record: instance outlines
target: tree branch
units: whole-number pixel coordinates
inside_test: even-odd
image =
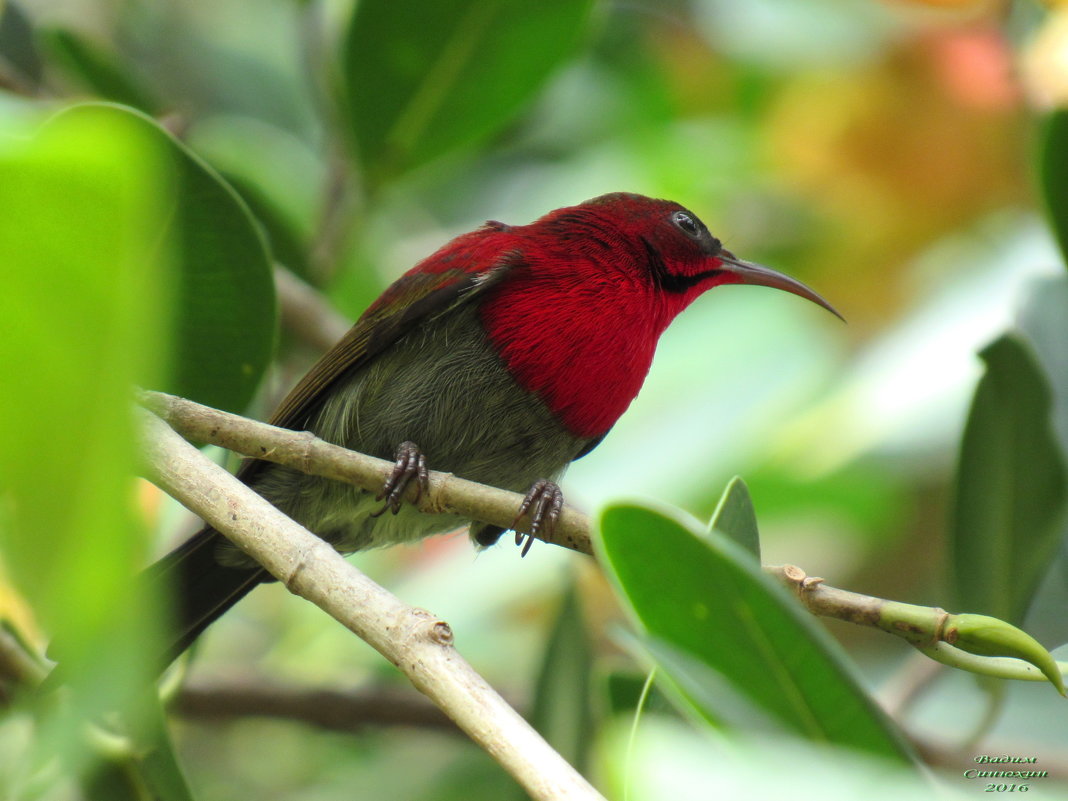
[[[152,480],[257,560],[292,592],[317,604],[403,671],[416,688],[425,694],[513,776],[533,799],[602,799],[598,792],[543,740],[454,650],[450,626],[426,611],[411,608],[366,577],[318,537],[297,524],[225,470],[211,462],[155,415],[144,412],[144,453]]]
[[[194,441],[211,443],[251,457],[287,465],[304,472],[348,483],[377,493],[393,469],[392,463],[329,444],[309,433],[278,428],[157,392],[141,392],[141,403],[156,413],[182,435]],[[902,603],[837,589],[791,565],[764,567],[766,572],[796,594],[807,609],[814,614],[877,628],[907,640],[930,658],[973,672],[1020,680],[1045,680],[1041,672],[1020,659],[978,656],[953,647],[954,634],[945,627],[949,615],[942,609]],[[415,488],[410,488],[404,499],[428,514],[447,513],[512,529],[523,496],[434,471],[430,472],[430,490],[414,501]],[[566,506],[554,531],[548,536],[540,532],[539,539],[592,556],[589,519],[584,515]],[[1056,667],[1063,673],[1068,666],[1061,664]]]
[[[393,463],[332,445],[307,432],[295,432],[206,407],[181,398],[156,392],[141,392],[140,401],[184,437],[194,442],[211,443],[250,457],[283,464],[304,472],[352,484],[377,494],[393,470]],[[511,528],[523,499],[520,495],[462,479],[451,474],[431,471],[429,489],[415,502],[415,486],[408,490],[405,500],[424,512],[434,514],[445,513]],[[551,535],[538,534],[544,541],[591,555],[588,518],[573,509],[565,507]]]

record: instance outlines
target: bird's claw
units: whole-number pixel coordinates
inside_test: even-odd
[[[388,510],[395,515],[400,511],[403,495],[412,480],[416,480],[416,490],[413,501],[417,502],[424,492],[429,490],[429,479],[425,456],[414,443],[407,441],[398,446],[395,457],[395,464],[391,474],[376,497],[376,501],[386,500],[383,507],[369,516],[378,517]]]
[[[515,541],[517,546],[522,546],[521,556],[526,556],[538,534],[542,533],[547,538],[551,538],[563,507],[563,493],[556,483],[546,480],[539,480],[533,484],[525,497],[511,526],[515,531]],[[530,521],[529,532],[520,532],[516,527],[524,516],[529,514]]]

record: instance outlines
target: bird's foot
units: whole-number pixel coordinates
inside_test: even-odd
[[[395,516],[401,508],[403,494],[412,480],[416,480],[416,493],[413,500],[418,501],[422,494],[429,489],[429,479],[425,456],[413,442],[405,441],[398,446],[395,457],[395,464],[392,472],[375,500],[385,500],[383,507],[370,515],[376,518],[389,509]]]
[[[512,524],[513,530],[525,515],[529,515],[530,522],[529,533],[516,531],[516,546],[522,546],[521,556],[526,556],[538,534],[542,533],[547,537],[551,537],[563,507],[563,494],[558,485],[548,480],[539,480],[530,487]]]

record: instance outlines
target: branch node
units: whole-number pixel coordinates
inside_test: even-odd
[[[455,477],[454,473],[438,473],[430,480],[428,491],[420,498],[419,509],[425,513],[432,514],[441,514],[447,512],[447,506],[446,499],[449,494],[451,486]]]
[[[939,606],[932,609],[937,616],[937,623],[932,638],[932,645],[940,641],[944,641],[951,645],[955,643],[958,638],[958,632],[955,628],[947,632],[946,627],[951,615]]]
[[[430,639],[437,644],[443,646],[452,646],[454,641],[454,636],[450,626],[446,621],[437,620],[430,629],[429,634]]]
[[[313,469],[314,461],[314,451],[316,443],[318,439],[314,433],[310,431],[302,431],[298,433],[298,457],[301,467],[301,472],[309,473]]]
[[[301,548],[297,550],[298,556],[296,563],[283,581],[284,585],[291,593],[304,597],[304,593],[301,590],[301,577],[304,572],[308,562],[306,549]]]

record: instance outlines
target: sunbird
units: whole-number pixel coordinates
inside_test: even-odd
[[[423,514],[400,501],[410,482],[425,486],[427,465],[478,482],[526,494],[521,514],[529,514],[532,532],[552,528],[564,500],[556,482],[571,462],[589,453],[602,441],[638,393],[649,370],[659,338],[673,319],[706,290],[729,284],[762,285],[791,292],[838,314],[828,302],[807,286],[775,270],[736,258],[693,213],[675,202],[615,192],[553,211],[530,224],[517,226],[491,221],[450,241],[390,285],[335,346],[326,352],[283,400],[268,422],[277,426],[309,431],[334,444],[396,462],[392,475],[378,494],[266,461],[246,460],[237,476],[276,507],[344,553],[412,541],[469,523],[470,536],[480,547],[494,544],[505,529],[444,514]],[[168,635],[164,656],[168,662],[188,647],[205,628],[259,584],[273,579],[261,566],[208,525],[145,572],[149,580],[166,582],[176,594],[176,627]]]

